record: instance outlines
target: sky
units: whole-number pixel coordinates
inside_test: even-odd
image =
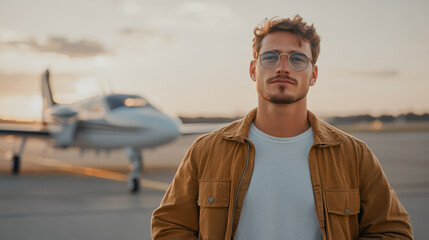
[[[428,96],[429,82],[426,74],[429,52],[429,1],[382,0],[342,1],[276,1],[224,0],[202,1],[165,0],[151,1],[123,0],[76,0],[72,1],[58,0],[0,0],[0,119],[40,120],[42,104],[40,93],[40,75],[47,68],[51,69],[53,90],[57,102],[69,103],[95,95],[110,92],[130,93],[142,95],[154,105],[171,114],[191,116],[228,116],[243,115],[257,105],[257,96],[254,82],[250,79],[248,71],[252,55],[253,28],[265,18],[278,17],[286,18],[300,14],[307,23],[314,24],[321,38],[321,52],[318,60],[319,74],[316,85],[310,88],[308,96],[308,108],[321,116],[360,114],[398,114],[412,111],[416,113],[429,112]]]

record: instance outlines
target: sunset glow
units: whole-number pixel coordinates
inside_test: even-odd
[[[0,98],[0,115],[3,119],[7,119],[11,120],[13,119],[17,119],[25,121],[30,121],[37,120],[41,119],[42,111],[42,100],[41,96],[34,95],[26,96],[22,96],[16,95],[18,96],[6,96]],[[27,106],[23,110],[21,106]]]
[[[252,55],[252,29],[264,19],[276,16],[291,17],[298,13],[309,23],[313,22],[322,38],[321,53],[318,61],[319,75],[316,85],[309,90],[308,107],[317,114],[325,116],[355,114],[398,114],[406,112],[429,112],[427,92],[429,85],[426,74],[426,56],[429,51],[429,16],[426,12],[429,7],[429,1],[363,1],[355,2],[333,1],[326,2],[316,1],[297,2],[292,5],[287,2],[272,0],[256,3],[241,0],[229,2],[221,1],[173,1],[147,2],[128,0],[106,1],[102,0],[86,1],[21,1],[5,0],[0,3],[0,119],[41,120],[40,75],[47,67],[51,70],[55,99],[65,104],[108,92],[125,93],[142,95],[159,108],[170,113],[191,116],[231,116],[242,115],[256,106],[257,100],[254,82],[250,79],[248,70]],[[107,80],[93,80],[94,75],[105,76]]]

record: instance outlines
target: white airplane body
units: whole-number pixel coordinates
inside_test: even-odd
[[[28,136],[50,137],[54,139],[55,147],[67,148],[72,147],[78,147],[82,149],[93,148],[99,150],[103,150],[124,148],[132,165],[132,169],[129,175],[129,187],[132,192],[137,192],[139,188],[139,176],[142,165],[141,149],[152,148],[172,142],[181,134],[179,127],[181,122],[163,113],[140,96],[123,94],[109,94],[88,99],[72,104],[57,104],[54,100],[50,84],[50,75],[47,69],[42,77],[43,117],[43,121],[46,128],[37,131],[0,129],[0,134],[10,134],[23,136],[21,146],[18,151],[14,153],[12,171],[15,175],[19,173],[21,157]]]
[[[180,135],[179,127],[175,120],[153,107],[148,103],[144,106],[118,106],[114,109],[110,109],[107,100],[112,98],[116,101],[123,101],[134,99],[147,102],[142,98],[135,95],[113,94],[96,97],[83,102],[71,105],[55,105],[45,111],[45,115],[50,116],[50,120],[46,121],[48,130],[56,142],[56,147],[67,147],[71,146],[95,148],[112,149],[128,147],[147,148],[151,148],[171,142]],[[96,113],[99,109],[108,110],[100,114]],[[100,104],[94,111],[94,104]]]

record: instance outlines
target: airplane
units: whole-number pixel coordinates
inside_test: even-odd
[[[128,184],[130,192],[135,193],[139,191],[140,187],[139,175],[142,168],[142,149],[153,148],[172,142],[182,134],[181,129],[182,124],[180,120],[169,116],[158,109],[141,96],[128,94],[107,94],[90,98],[71,104],[60,104],[55,102],[51,86],[50,73],[47,69],[42,75],[41,84],[42,88],[43,108],[42,120],[44,127],[36,130],[6,129],[0,129],[0,134],[4,134],[22,136],[22,140],[18,151],[14,152],[12,158],[12,174],[19,175],[22,154],[25,146],[27,137],[33,137],[52,138],[55,142],[54,147],[61,148],[77,147],[83,149],[91,148],[108,150],[113,149],[124,149],[130,161],[132,168],[128,176]],[[206,132],[211,130],[201,130],[191,128],[183,134],[197,134]]]

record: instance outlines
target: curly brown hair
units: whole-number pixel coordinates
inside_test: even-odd
[[[254,28],[254,34],[255,36],[253,40],[253,55],[254,59],[256,59],[261,48],[261,44],[264,37],[270,33],[276,32],[280,31],[289,32],[297,36],[299,41],[303,40],[310,43],[312,58],[312,64],[314,65],[318,58],[320,51],[320,37],[317,33],[313,23],[310,27],[307,23],[306,23],[300,15],[296,15],[293,19],[288,18],[286,19],[278,19],[276,17],[269,19],[267,18],[262,21],[261,24]]]

